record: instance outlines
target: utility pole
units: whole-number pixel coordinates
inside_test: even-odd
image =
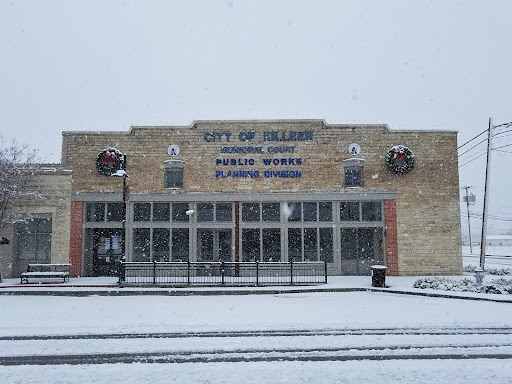
[[[469,237],[470,251],[471,255],[473,253],[472,248],[471,225],[470,227],[470,213],[469,209],[470,203],[470,199],[468,195],[468,189],[472,188],[470,187],[472,186],[466,186],[461,188],[466,190],[466,195],[464,199],[466,201],[467,205],[467,211],[468,223]]]
[[[489,120],[488,138],[487,159],[486,167],[485,184],[484,196],[483,209],[482,234],[481,239],[480,262],[480,266],[482,270],[485,270],[485,264],[486,242],[487,223],[489,194],[489,188],[490,170],[492,146],[493,128],[494,128],[493,123],[492,116]]]

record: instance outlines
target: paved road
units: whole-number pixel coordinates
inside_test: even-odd
[[[442,328],[345,329],[275,331],[131,334],[99,334],[52,336],[21,336],[0,338],[0,365],[33,365],[143,363],[233,362],[268,361],[323,361],[380,360],[473,359],[487,358],[498,359],[512,359],[512,328],[466,328],[450,327]]]

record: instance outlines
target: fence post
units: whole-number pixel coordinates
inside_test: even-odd
[[[156,282],[156,260],[154,260],[153,263],[153,283],[155,286]]]
[[[119,279],[118,284],[122,284],[125,280],[125,264],[126,258],[124,255],[121,259],[119,266]]]
[[[256,260],[256,286],[260,285],[259,284],[259,261]]]
[[[190,285],[190,262],[188,259],[187,264],[187,284]]]
[[[222,259],[220,263],[221,280],[221,282],[222,286],[223,285],[225,284],[225,280],[224,279],[225,275],[224,273],[225,271],[224,266],[224,262]]]
[[[324,269],[325,273],[325,284],[327,284],[327,278],[328,272],[327,261],[324,261],[324,265],[325,265]]]
[[[291,285],[295,284],[293,282],[293,259],[291,259],[290,262],[290,283]]]

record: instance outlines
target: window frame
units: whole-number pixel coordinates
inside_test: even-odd
[[[184,188],[184,161],[180,160],[166,160],[164,163],[164,188],[170,190],[178,190]],[[170,176],[171,172],[175,172],[180,175],[177,179],[178,180],[171,183],[171,179]]]
[[[351,158],[343,161],[344,175],[344,188],[362,188],[364,185],[364,159],[356,158]]]
[[[14,225],[16,256],[17,262],[26,263],[50,263],[51,261],[53,228],[53,218],[51,214],[47,215],[38,215],[22,223],[18,223]],[[27,249],[26,247],[22,247],[20,243],[22,238],[28,238],[32,239],[34,248],[32,257],[28,258],[24,258],[20,257],[20,249]],[[49,226],[48,230],[40,230],[40,225],[36,224],[41,221],[47,221]],[[30,230],[25,230],[29,221],[33,221],[34,227]],[[45,258],[38,258],[38,253],[43,253],[45,253]],[[44,251],[44,245],[48,244],[48,249]]]

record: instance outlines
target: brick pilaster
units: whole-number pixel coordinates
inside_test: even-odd
[[[77,277],[81,275],[82,253],[82,234],[83,212],[83,202],[72,202],[71,209],[71,222],[70,245],[70,255],[69,259],[71,264],[72,264],[70,274],[71,277]]]
[[[398,276],[398,257],[397,234],[397,227],[396,204],[396,200],[384,200],[385,218],[386,244],[386,254],[387,274],[390,276]]]

